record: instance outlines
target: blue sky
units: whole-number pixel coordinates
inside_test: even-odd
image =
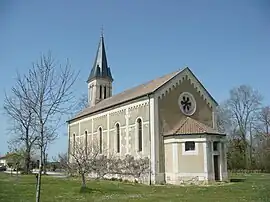
[[[16,72],[25,73],[34,61],[38,59],[41,53],[51,50],[53,55],[59,62],[64,63],[66,58],[69,58],[73,68],[81,72],[76,85],[76,96],[87,92],[86,80],[93,63],[99,39],[101,27],[103,24],[108,61],[114,78],[113,92],[117,93],[146,81],[176,70],[188,65],[218,102],[222,101],[227,98],[230,89],[241,84],[248,84],[259,90],[264,96],[264,104],[270,104],[270,96],[268,92],[270,69],[270,2],[266,0],[229,0],[225,1],[219,0],[171,0],[167,1],[157,0],[144,0],[128,1],[122,0],[106,1],[102,0],[74,1],[69,0],[45,1],[27,0],[23,1],[7,0],[0,0],[0,67],[2,71],[0,75],[0,106],[2,111],[4,91],[9,92],[12,85],[14,85]],[[50,148],[50,156],[54,155],[67,149],[67,137],[62,135],[65,131],[66,127],[59,129],[60,136]],[[1,130],[0,154],[4,154],[8,150],[6,142],[9,138],[7,132],[7,118],[1,113],[0,132]]]

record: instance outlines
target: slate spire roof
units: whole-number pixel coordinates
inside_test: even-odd
[[[91,82],[93,79],[100,78],[109,79],[110,81],[114,81],[113,80],[110,69],[108,66],[104,42],[104,37],[102,32],[101,35],[95,60],[92,69],[88,78],[87,83]]]

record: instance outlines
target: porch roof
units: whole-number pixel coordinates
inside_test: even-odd
[[[177,135],[185,135],[204,134],[208,134],[223,135],[227,135],[223,133],[222,133],[217,130],[202,123],[196,120],[189,117],[186,117],[178,122],[178,124],[171,130],[164,134],[164,136]]]

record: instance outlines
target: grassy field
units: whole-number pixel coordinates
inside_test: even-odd
[[[233,178],[245,178],[244,182],[227,183],[222,185],[200,186],[192,186],[182,187],[165,185],[167,186],[149,186],[136,184],[122,183],[114,181],[87,181],[88,190],[84,193],[80,193],[80,181],[75,179],[68,179],[47,177],[43,177],[41,196],[41,202],[51,202],[58,201],[60,202],[91,201],[165,201],[212,202],[239,202],[244,201],[265,202],[270,201],[270,174],[254,174],[250,175],[233,176]],[[0,201],[5,202],[18,202],[35,201],[35,176],[20,176],[17,180],[15,176],[11,177],[9,174],[0,173]]]

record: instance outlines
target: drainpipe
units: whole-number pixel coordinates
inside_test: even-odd
[[[150,166],[149,173],[149,185],[151,185],[151,126],[150,128],[151,124],[151,121],[150,116],[151,118],[150,113],[150,96],[148,93],[147,97],[148,95],[149,107],[149,111],[148,109],[149,117],[149,128],[148,126],[149,130],[149,142],[150,146],[149,149],[150,147],[149,158],[150,156],[149,161],[149,168]]]

